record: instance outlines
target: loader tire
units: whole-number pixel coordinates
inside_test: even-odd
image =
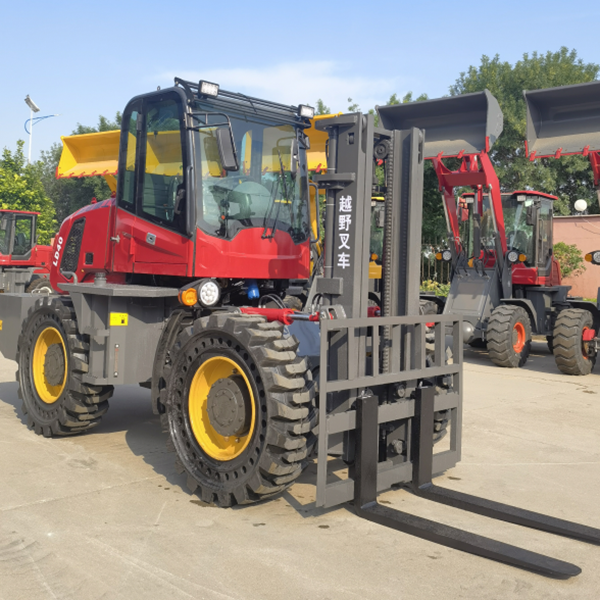
[[[283,298],[283,303],[285,307],[300,311],[304,310],[303,309],[303,303],[300,298],[296,296],[286,295],[284,299]]]
[[[48,279],[41,277],[34,280],[28,285],[26,289],[26,293],[31,293],[45,295],[49,295],[55,293]]]
[[[187,474],[187,483],[190,491],[197,493],[203,502],[223,507],[256,502],[282,492],[294,483],[300,474],[315,441],[312,431],[316,424],[317,412],[314,406],[315,391],[305,359],[297,356],[298,341],[292,336],[284,337],[283,324],[276,322],[269,323],[261,316],[248,316],[229,313],[200,318],[181,332],[171,352],[171,362],[165,365],[160,400],[166,410],[164,421],[170,436],[169,446],[177,452],[176,467],[178,472]]]
[[[70,299],[47,296],[43,296],[36,301],[24,322],[18,341],[16,359],[18,367],[17,374],[18,394],[23,403],[23,411],[29,428],[46,437],[78,434],[96,426],[108,409],[108,401],[113,391],[113,386],[97,386],[84,383],[81,378],[88,371],[89,337],[78,333],[75,314]]]
[[[434,301],[424,300],[419,300],[419,314],[422,315],[429,315],[427,314],[436,315],[439,313],[438,306]]]
[[[486,336],[487,340],[487,347],[490,358],[496,365],[511,368],[522,367],[526,362],[530,352],[532,335],[530,318],[526,310],[521,307],[508,305],[502,305],[493,310],[488,323]]]
[[[589,311],[580,309],[565,309],[559,313],[555,323],[553,340],[555,361],[558,368],[562,373],[572,375],[588,375],[592,370],[596,360],[596,355],[592,341],[583,341],[584,332],[593,329],[593,317]]]

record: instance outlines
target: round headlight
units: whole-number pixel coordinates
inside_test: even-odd
[[[592,255],[592,262],[595,264],[600,264],[600,251],[594,251]]]
[[[451,261],[452,255],[451,251],[448,249],[447,249],[442,252],[442,260],[443,260],[447,262]]]
[[[519,256],[518,252],[512,250],[508,252],[507,258],[510,263],[516,263],[518,260]]]
[[[198,287],[198,294],[200,303],[206,307],[210,307],[216,305],[220,298],[220,287],[214,280],[208,279],[200,283]]]

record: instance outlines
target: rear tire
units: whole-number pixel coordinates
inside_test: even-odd
[[[26,293],[30,293],[41,294],[49,295],[55,293],[48,279],[41,277],[34,280],[28,285],[26,289]]]
[[[582,338],[584,331],[588,330],[593,328],[593,317],[589,311],[580,309],[564,309],[558,315],[554,329],[554,355],[556,364],[561,373],[572,375],[588,375],[592,370],[596,360],[596,355],[591,346],[591,342],[584,342]]]
[[[24,324],[18,341],[16,360],[18,365],[17,376],[19,398],[23,401],[23,411],[26,417],[28,427],[44,437],[77,434],[95,427],[108,409],[108,401],[113,391],[113,386],[96,386],[83,383],[82,376],[88,372],[89,336],[80,335],[77,330],[75,314],[70,299],[55,297],[41,297],[30,310]]]
[[[488,351],[490,358],[496,365],[511,368],[522,367],[526,362],[530,352],[532,335],[529,315],[524,308],[510,305],[502,305],[493,310],[489,320],[486,334]]]
[[[277,322],[267,323],[263,317],[216,314],[196,320],[180,334],[171,352],[171,363],[165,366],[163,379],[166,383],[159,399],[166,409],[166,420],[172,445],[177,454],[176,468],[181,473],[186,472],[189,491],[196,492],[204,502],[224,507],[255,502],[282,492],[294,483],[300,474],[315,441],[312,431],[316,423],[317,413],[314,407],[314,387],[311,383],[306,360],[297,356],[298,341],[292,336],[284,337],[283,325]]]

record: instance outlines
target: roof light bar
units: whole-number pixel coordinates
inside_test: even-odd
[[[198,86],[199,95],[209,96],[213,97],[217,97],[219,92],[219,84],[214,83],[202,80],[200,80]]]
[[[307,105],[299,105],[298,110],[299,116],[304,118],[313,119],[315,115],[315,110],[314,108]]]

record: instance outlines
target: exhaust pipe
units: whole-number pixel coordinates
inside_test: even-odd
[[[503,115],[496,98],[487,90],[480,92],[432,100],[377,107],[382,126],[389,130],[397,129],[401,130],[413,127],[425,130],[424,158],[449,157],[460,157],[466,154],[478,154],[485,150],[487,153],[503,130]]]
[[[600,81],[589,83],[523,92],[527,108],[527,126],[526,153],[530,159],[548,157],[558,158],[562,155],[575,154],[586,154],[600,150]]]

